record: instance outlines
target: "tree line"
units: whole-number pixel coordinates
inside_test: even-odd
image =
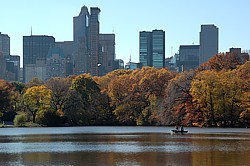
[[[248,126],[250,122],[250,64],[249,57],[240,57],[231,53],[216,55],[196,70],[186,72],[178,73],[170,71],[164,68],[160,69],[156,69],[152,67],[145,67],[141,69],[131,70],[116,70],[104,76],[94,77],[88,74],[84,74],[77,76],[70,76],[66,78],[52,78],[44,82],[36,78],[25,84],[18,82],[8,82],[4,80],[0,80],[0,109],[2,120],[10,119],[17,115],[15,121],[20,122],[19,125],[23,125],[22,121],[30,121],[45,126],[59,126],[106,125],[174,125],[197,126]]]

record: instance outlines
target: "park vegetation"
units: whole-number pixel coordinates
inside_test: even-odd
[[[145,67],[141,69],[131,70],[116,70],[104,76],[94,77],[88,74],[84,74],[77,76],[70,76],[66,78],[52,78],[44,82],[36,78],[25,84],[18,82],[8,82],[4,80],[0,80],[0,116],[3,121],[14,121],[17,126],[24,126],[27,122],[44,126],[76,126],[99,125],[168,125],[203,126],[219,126],[244,127],[250,125],[250,62],[248,56],[246,59],[240,58],[233,54],[228,53],[226,54],[219,54],[215,56],[196,70],[179,73],[173,72],[164,68],[160,69],[156,69],[152,67]]]

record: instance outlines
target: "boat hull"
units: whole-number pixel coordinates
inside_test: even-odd
[[[180,134],[184,134],[189,132],[186,130],[180,131],[182,130],[173,130],[175,129],[171,130],[171,133]]]

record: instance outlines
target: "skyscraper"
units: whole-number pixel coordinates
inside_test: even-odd
[[[92,76],[96,76],[99,75],[98,70],[98,66],[100,62],[99,59],[99,15],[101,10],[99,8],[95,7],[91,7],[90,10],[89,35],[89,40],[90,58],[90,73]]]
[[[74,40],[75,50],[73,58],[74,68],[74,74],[78,75],[84,73],[89,73],[93,76],[97,76],[106,74],[114,69],[115,49],[115,34],[100,34],[100,14],[101,10],[97,7],[91,7],[89,12],[87,7],[83,6],[79,15],[73,18],[74,24]]]
[[[10,55],[10,37],[6,34],[1,34],[1,31],[0,33],[0,51],[2,51],[3,55],[5,58]]]
[[[200,50],[199,63],[200,65],[207,61],[212,57],[218,53],[218,41],[219,43],[218,34],[219,34],[218,29],[215,25],[211,24],[207,24],[209,25],[201,25],[200,40]]]
[[[153,30],[152,33],[152,55],[153,67],[157,68],[161,68],[165,67],[165,31],[161,30]]]
[[[143,66],[151,66],[157,68],[161,68],[165,67],[165,31],[161,30],[153,30],[152,32],[144,31],[140,32],[139,56],[140,62],[142,65]]]
[[[85,6],[84,5],[81,9],[81,11],[78,16],[74,17],[73,18],[73,38],[74,42],[79,42],[84,40],[86,43],[87,34],[87,30],[89,22],[89,15],[88,8]]]
[[[77,75],[88,72],[89,59],[88,40],[89,15],[88,8],[85,6],[83,6],[79,15],[73,18],[73,31],[75,52],[72,54],[74,54],[73,58],[74,64],[74,73]]]
[[[43,80],[45,79],[46,71],[46,65],[45,67],[46,62],[46,58],[48,54],[49,49],[55,46],[55,39],[53,36],[39,35],[33,35],[29,36],[23,36],[23,52],[24,78],[24,82],[26,83],[32,79],[33,77],[37,77]]]
[[[139,51],[140,57],[139,55],[139,60],[143,67],[144,66],[152,66],[152,32],[150,32],[142,31],[141,33],[140,31]]]

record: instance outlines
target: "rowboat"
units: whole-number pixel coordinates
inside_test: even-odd
[[[173,134],[184,134],[189,132],[186,130],[180,130],[172,129],[171,132]]]

